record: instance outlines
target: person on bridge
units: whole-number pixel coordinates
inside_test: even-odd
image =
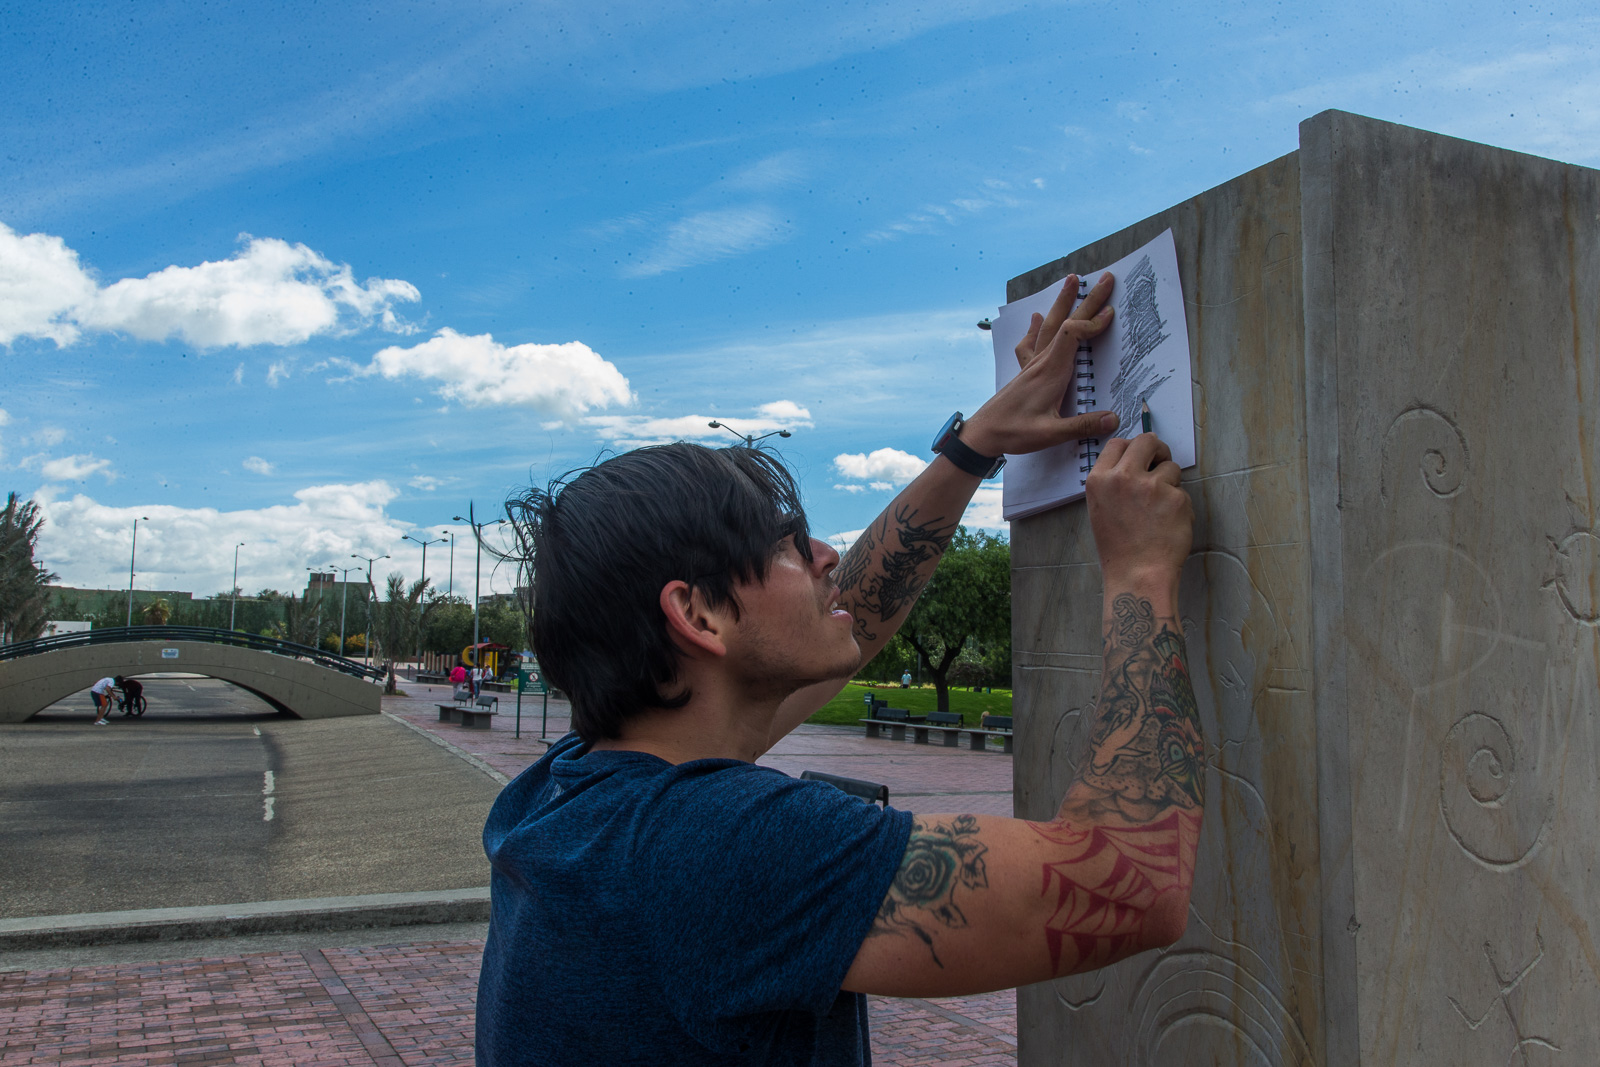
[[[93,725],[100,726],[107,725],[117,681],[116,677],[105,677],[94,683],[90,690],[96,711],[96,718]]]
[[[934,442],[935,458],[859,536],[844,557],[810,533],[793,477],[771,453],[742,445],[716,451],[684,442],[629,451],[507,504],[534,566],[533,648],[549,680],[571,695],[573,730],[497,796],[483,834],[491,869],[491,920],[478,989],[476,1043],[479,1065],[864,1064],[870,1060],[866,996],[935,997],[984,992],[1086,971],[1177,940],[1184,933],[1202,814],[1205,754],[1178,607],[1179,572],[1191,547],[1193,508],[1168,449],[1154,434],[1110,440],[1115,414],[1059,415],[1079,344],[1109,324],[1109,275],[1079,304],[1075,278],[1016,350],[1023,369],[969,420],[954,417]],[[1103,577],[1103,689],[1088,726],[1089,742],[1054,819],[1038,822],[969,813],[923,814],[866,804],[823,782],[799,780],[754,762],[836,693],[901,626],[979,486],[1006,454],[1025,454],[1085,436],[1104,440],[1086,495]]]

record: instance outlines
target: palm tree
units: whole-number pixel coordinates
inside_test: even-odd
[[[35,639],[42,633],[48,616],[48,585],[59,577],[35,561],[38,538],[44,521],[36,503],[30,500],[19,502],[16,492],[8,493],[4,509],[0,511],[0,643]]]
[[[409,653],[434,603],[424,598],[429,585],[426,579],[419,579],[408,587],[401,572],[393,572],[387,577],[384,601],[377,605],[373,620],[375,636],[387,661],[386,696],[397,692],[396,661]]]

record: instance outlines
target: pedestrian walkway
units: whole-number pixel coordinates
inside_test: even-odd
[[[426,927],[372,932],[374,944],[351,946],[348,934],[307,947],[303,935],[294,947],[220,955],[217,941],[179,957],[11,971],[0,953],[0,1067],[28,1065],[177,1064],[257,1065],[314,1064],[320,1067],[466,1065],[472,1062],[473,1004],[483,941],[479,936],[384,943],[399,938],[426,936]],[[1010,814],[1011,756],[866,738],[853,727],[802,726],[760,761],[794,775],[808,768],[887,784],[894,806],[920,812],[965,811]],[[1016,1063],[1015,999],[1009,992],[930,1000],[871,997],[873,1063],[890,1067],[1010,1067]],[[406,685],[408,696],[385,699],[385,710],[393,719],[429,736],[501,781],[514,776],[543,753],[538,701],[524,702],[522,737],[515,736],[514,697],[504,698],[491,730],[471,730],[437,720],[436,701],[449,702],[449,688]],[[568,706],[551,700],[548,739],[567,731]]]
[[[470,940],[279,952],[50,971],[0,971],[0,1067],[47,1064],[74,1067],[115,1064],[358,1067],[465,1067],[473,1062],[473,1006],[482,940]],[[973,997],[930,1000],[871,998],[873,1063],[887,1067],[1008,1067],[1015,1064],[1014,997],[1006,992]]]

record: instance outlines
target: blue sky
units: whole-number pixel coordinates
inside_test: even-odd
[[[414,578],[421,560],[405,533],[436,536],[474,499],[482,515],[514,489],[635,443],[683,436],[714,442],[713,416],[742,429],[792,428],[782,451],[801,475],[817,532],[849,535],[926,461],[928,439],[952,409],[975,410],[993,383],[988,337],[972,325],[1002,301],[1005,279],[1296,148],[1297,122],[1331,106],[1590,166],[1600,165],[1600,21],[1585,4],[1329,5],[1004,3],[557,3],[534,4],[7,4],[0,40],[0,477],[46,509],[45,560],[70,585],[125,585],[131,521],[140,515],[139,587],[225,590],[239,541],[241,587],[300,588],[306,568],[380,552]],[[999,526],[996,490],[983,490],[969,520]],[[509,584],[485,567],[486,589]]]

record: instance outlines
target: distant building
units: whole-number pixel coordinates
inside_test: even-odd
[[[86,620],[51,620],[46,622],[45,627],[40,636],[45,637],[68,633],[86,632],[91,629],[91,623]]]

